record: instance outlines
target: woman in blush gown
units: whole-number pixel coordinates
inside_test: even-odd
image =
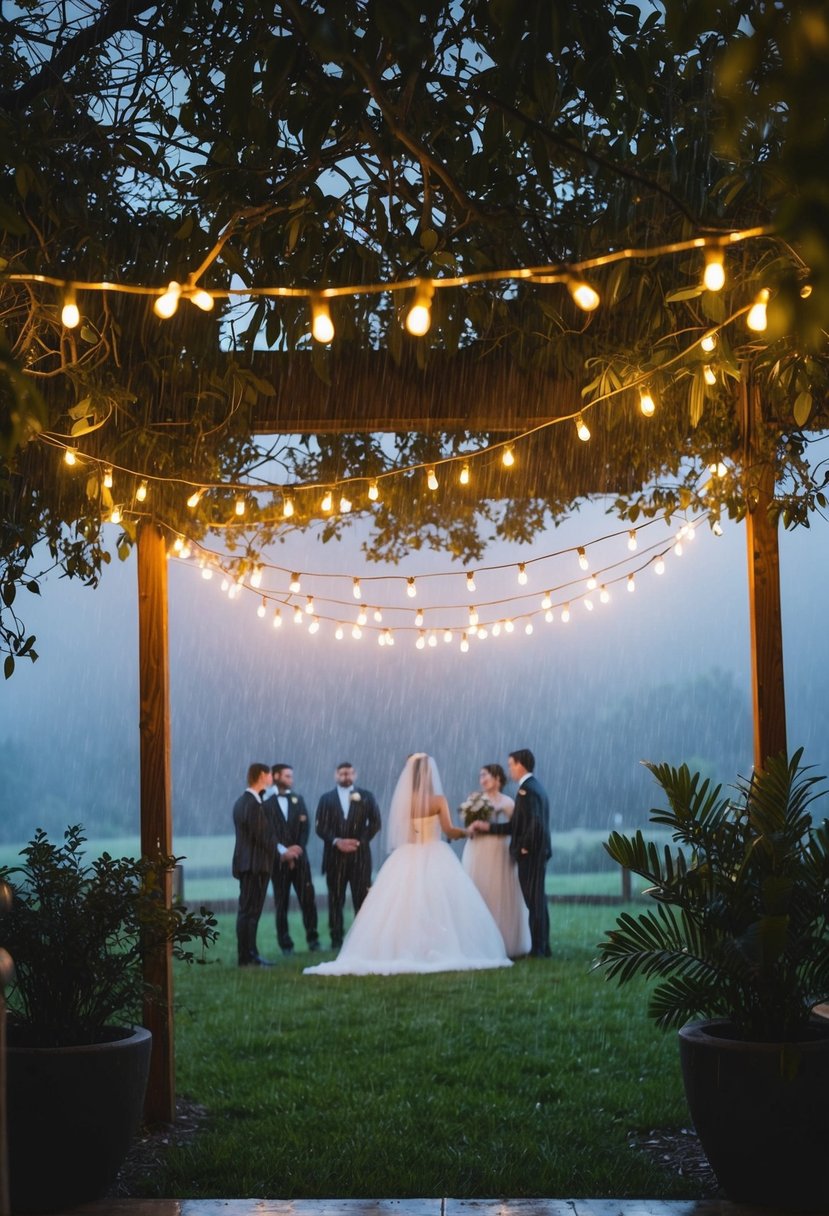
[[[502,934],[507,953],[513,959],[527,954],[531,947],[528,910],[519,883],[517,866],[509,854],[509,837],[480,834],[468,839],[462,855],[463,867],[482,895]],[[496,810],[492,822],[505,822],[511,818],[514,808],[514,801],[503,794],[503,787],[506,783],[506,773],[500,764],[486,764],[481,768],[479,780],[480,789]]]
[[[474,883],[469,879],[451,848],[441,838],[441,829],[451,840],[463,837],[467,832],[452,825],[434,761],[423,752],[410,756],[393,794],[388,823],[388,856],[358,913],[335,960],[304,969],[307,975],[383,975],[485,969],[510,966],[500,931]]]

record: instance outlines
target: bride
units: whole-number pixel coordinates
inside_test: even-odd
[[[390,852],[351,927],[336,960],[304,969],[307,975],[357,975],[468,970],[510,966],[500,932],[484,900],[449,846],[441,840],[441,827],[450,840],[467,836],[465,831],[453,826],[434,760],[423,752],[410,756],[396,786],[389,813],[388,846]]]

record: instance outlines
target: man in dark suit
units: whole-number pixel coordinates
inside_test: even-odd
[[[531,934],[531,957],[549,957],[551,953],[549,939],[549,916],[545,887],[546,865],[551,855],[549,800],[544,788],[534,775],[535,759],[530,749],[518,749],[510,754],[508,763],[510,778],[518,783],[514,812],[510,821],[500,825],[477,820],[471,825],[473,832],[488,832],[493,835],[510,835],[510,854],[517,863],[519,881],[528,910]]]
[[[343,939],[343,914],[346,886],[350,885],[354,911],[358,912],[370,887],[372,864],[370,842],[380,829],[381,817],[375,798],[370,791],[355,786],[356,770],[351,762],[341,762],[335,772],[336,787],[320,797],[316,814],[316,833],[324,841],[322,867],[328,887],[329,922],[332,948],[339,949]]]
[[[295,891],[302,914],[308,949],[315,952],[320,949],[317,926],[317,913],[315,895],[307,849],[310,826],[308,813],[303,797],[293,792],[294,776],[292,765],[282,762],[272,766],[274,792],[265,802],[272,813],[276,832],[277,854],[274,859],[272,874],[277,938],[282,954],[292,954],[294,947],[288,925],[288,909],[291,887]],[[299,849],[299,854],[291,858],[287,850],[292,847]]]
[[[261,800],[264,792],[272,783],[271,771],[268,765],[256,763],[249,767],[247,775],[247,788],[233,806],[233,818],[236,838],[232,864],[232,875],[239,880],[240,888],[236,927],[238,962],[239,966],[268,965],[258,954],[256,939],[258,924],[264,904],[277,845],[272,816]]]

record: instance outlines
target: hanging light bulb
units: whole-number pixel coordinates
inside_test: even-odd
[[[349,513],[352,508],[352,502],[345,493],[340,498],[339,507],[340,513]]]
[[[383,619],[383,615],[381,610],[379,607],[374,609],[373,614],[373,618],[376,623],[381,623]]]
[[[137,501],[142,502],[146,500],[148,492],[148,484],[146,480],[142,480],[136,490],[135,495]]]
[[[207,581],[211,580],[213,577],[213,570],[210,566],[206,565],[202,569],[202,578]]]
[[[589,561],[586,555],[586,551],[584,547],[580,546],[577,550],[578,563],[581,569],[585,571],[589,569]]]
[[[319,631],[320,627],[320,622],[319,618],[315,616],[309,626],[308,631],[311,634],[315,634]]]
[[[468,591],[473,592],[476,590],[476,585],[474,572],[470,571],[466,573],[466,585]]]
[[[746,317],[746,324],[749,329],[755,332],[764,332],[767,326],[767,303],[770,295],[769,290],[764,288],[758,294],[753,304]]]
[[[377,480],[372,480],[369,485],[368,492],[368,497],[370,501],[375,502],[379,500],[379,488]]]
[[[703,284],[707,291],[716,292],[722,289],[725,283],[724,252],[722,248],[714,247],[707,247],[705,255],[705,265],[703,275]]]
[[[464,463],[459,476],[459,481],[461,485],[465,486],[469,484],[470,480],[470,469],[468,463]]]
[[[464,653],[468,652],[469,648],[469,644],[467,634],[463,632],[462,638],[460,644],[460,650]]]
[[[282,620],[281,611],[279,608],[276,608],[273,616],[272,625],[274,629],[281,628],[282,624]]]
[[[170,281],[165,291],[158,296],[153,305],[153,309],[158,318],[168,319],[174,315],[177,310],[182,287],[177,281]]]
[[[182,536],[177,536],[174,541],[172,546],[173,552],[179,554],[184,546],[184,540]]]
[[[504,623],[505,632],[511,634],[514,630],[514,623],[511,619],[507,618]]]
[[[407,583],[406,592],[408,597],[412,598],[416,597],[417,593],[416,583],[415,578],[412,576],[407,578]]]
[[[108,489],[113,488],[113,471],[112,466],[105,466],[103,476],[103,486]]]
[[[629,529],[628,536],[627,547],[629,551],[634,552],[638,549],[637,529]]]
[[[424,336],[429,330],[431,323],[431,304],[434,292],[434,288],[431,282],[421,281],[416,286],[413,302],[405,318],[405,327],[410,334],[417,337]]]
[[[416,648],[422,651],[425,647],[426,643],[425,631],[420,630],[416,642]]]
[[[583,443],[589,441],[591,437],[591,433],[581,414],[578,414],[575,420],[575,424],[578,437]]]
[[[713,387],[717,382],[717,377],[715,372],[710,365],[706,364],[703,369],[703,376],[706,384]]]
[[[707,353],[714,351],[717,345],[717,335],[714,331],[710,331],[704,335],[700,342],[700,348]]]
[[[443,640],[445,644],[450,644],[453,639],[453,634],[451,629],[445,628],[443,635]]]
[[[430,467],[427,472],[427,482],[428,488],[432,491],[437,490],[439,485],[434,467]]]
[[[692,542],[696,539],[696,532],[695,527],[689,523],[685,525],[685,536],[687,541]]]
[[[122,514],[120,508],[117,506],[113,506],[110,515],[110,522],[114,524],[119,524],[122,520]]]
[[[381,632],[378,636],[378,645],[385,647],[386,643],[386,639],[385,632]]]
[[[532,622],[528,621],[525,626],[525,634],[529,636],[533,634],[534,628]]]
[[[335,640],[339,641],[343,640],[344,634],[344,630],[342,624],[338,623],[335,630],[334,636]]]
[[[333,339],[335,332],[327,300],[318,295],[311,295],[311,327],[314,340],[322,344],[330,343]]]
[[[545,621],[548,623],[553,623],[554,619],[554,614],[552,610],[547,610],[545,614]]]
[[[353,639],[359,640],[362,636],[362,631],[359,624],[355,624],[352,628],[351,632]]]
[[[293,500],[289,495],[283,499],[283,519],[291,518],[294,514],[294,505]]]
[[[64,327],[71,329],[77,327],[80,321],[80,314],[76,299],[75,288],[71,284],[66,287],[61,315],[61,320]]]
[[[568,290],[575,304],[583,311],[590,312],[596,309],[600,303],[600,297],[597,291],[589,284],[582,280],[568,279],[567,284]]]
[[[627,590],[630,594],[635,592],[635,577],[633,573],[630,573],[627,577]]]
[[[655,402],[650,392],[645,389],[640,389],[640,410],[643,416],[650,417],[655,413]]]
[[[526,585],[528,581],[528,576],[526,570],[526,566],[523,562],[518,565],[517,581],[521,585]]]
[[[424,614],[422,608],[418,608],[415,617],[415,625],[420,628],[424,622]]]
[[[301,586],[300,574],[296,572],[291,574],[291,579],[289,584],[289,588],[292,593],[299,593]]]
[[[192,552],[190,546],[185,542],[181,550],[180,555],[181,559],[187,561],[190,557]]]
[[[468,617],[469,625],[473,627],[477,626],[479,622],[479,615],[474,605],[470,605],[468,612]]]
[[[607,604],[610,600],[610,595],[604,583],[600,588],[600,603]]]
[[[194,510],[198,505],[203,494],[203,489],[197,489],[187,498],[187,507]]]
[[[330,490],[326,490],[321,501],[321,510],[326,513],[330,512],[333,508],[333,497]]]
[[[257,589],[261,586],[263,575],[262,566],[256,565],[253,569],[250,580],[251,587]]]
[[[547,610],[551,609],[552,603],[550,591],[546,591],[542,599],[541,604],[542,609]]]
[[[197,288],[190,293],[191,302],[202,311],[209,312],[214,308],[214,299],[212,295],[202,288]]]
[[[493,623],[492,629],[492,633],[493,637],[499,637],[502,629],[502,625],[500,621]]]
[[[475,634],[476,638],[483,641],[488,637],[488,632],[486,628],[482,626],[480,626],[476,629]]]
[[[367,622],[367,605],[361,604],[357,617],[357,625],[364,626]]]
[[[562,623],[568,623],[571,618],[570,607],[569,603],[565,603],[561,615],[561,619]]]
[[[264,618],[266,614],[267,608],[266,601],[264,597],[263,597],[257,609],[257,614],[259,618]]]
[[[673,551],[677,557],[681,557],[684,551],[682,541],[681,539],[677,539],[674,545]]]
[[[304,619],[304,615],[302,610],[300,606],[296,605],[294,609],[293,616],[293,620],[294,624],[302,624]]]
[[[656,561],[654,565],[654,570],[657,575],[662,575],[665,570],[665,564],[664,559],[660,556]]]
[[[591,574],[586,582],[587,589],[591,591],[595,589],[597,585],[597,580],[594,574]]]
[[[245,498],[241,497],[237,497],[235,504],[235,514],[239,517],[244,516],[246,508]]]
[[[594,609],[594,605],[592,600],[589,596],[584,598],[582,602],[584,607],[588,612],[592,612]]]
[[[306,602],[304,611],[306,615],[313,615],[314,611],[314,597],[310,594],[306,596]]]
[[[358,600],[361,599],[361,585],[359,577],[354,577],[352,581],[352,589],[353,597]]]
[[[502,462],[505,467],[509,468],[513,467],[515,463],[515,459],[512,447],[508,446],[504,448],[502,455]]]
[[[428,637],[428,644],[431,649],[437,646],[437,635],[433,630]]]

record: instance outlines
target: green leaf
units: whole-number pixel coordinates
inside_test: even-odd
[[[436,248],[439,242],[439,234],[434,230],[429,228],[423,230],[420,235],[420,244],[426,253],[432,254]]]
[[[91,397],[85,397],[75,405],[69,408],[68,413],[69,417],[75,420],[84,419],[92,412]]]
[[[796,424],[800,427],[804,427],[808,421],[812,410],[813,398],[811,392],[807,391],[803,391],[798,394],[793,407],[793,414]]]
[[[89,432],[95,428],[95,421],[93,417],[88,417],[80,420],[73,423],[70,433],[72,438]]]
[[[10,654],[6,656],[4,663],[4,674],[6,681],[10,678],[14,671],[15,663],[14,657]]]
[[[81,326],[80,333],[80,338],[89,344],[94,344],[99,340],[99,336],[91,326],[85,323]]]
[[[34,594],[40,595],[41,593],[39,585],[35,580],[31,580],[25,584],[27,590]],[[28,641],[31,643],[32,638]]]
[[[695,286],[679,289],[674,291],[665,296],[665,303],[672,303],[695,299],[703,294],[703,290],[702,286]]]

